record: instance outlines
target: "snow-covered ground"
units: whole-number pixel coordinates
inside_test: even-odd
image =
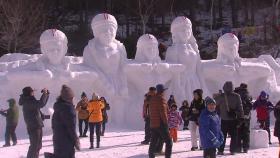
[[[140,145],[140,143],[144,137],[144,131],[117,130],[113,130],[105,134],[105,135],[101,140],[101,148],[99,149],[89,150],[89,138],[81,138],[81,151],[76,152],[76,157],[79,158],[145,158],[149,156],[147,155],[148,149],[148,145]],[[179,137],[178,142],[173,144],[173,151],[172,158],[198,158],[202,157],[202,151],[190,151],[191,146],[190,139],[190,135],[189,131],[179,131]],[[240,158],[277,158],[279,148],[276,137],[272,137],[273,144],[268,148],[260,149],[254,149],[250,150],[248,154],[238,154],[233,156],[229,155],[228,147],[229,143],[229,140],[227,140],[227,145],[225,151],[226,156],[219,156],[217,157]],[[16,146],[5,148],[0,148],[0,158],[24,158],[26,154],[28,149],[29,143],[28,139],[19,140],[17,147]],[[52,141],[52,136],[45,136],[43,139],[43,147],[40,153],[40,157],[43,157],[44,152],[53,152]],[[165,156],[158,156],[159,158],[163,158]],[[2,140],[1,144],[5,143]]]

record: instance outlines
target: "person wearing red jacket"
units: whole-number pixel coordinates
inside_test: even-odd
[[[253,105],[253,109],[256,110],[257,114],[257,119],[260,124],[260,128],[266,130],[268,132],[269,138],[269,144],[273,144],[271,142],[270,123],[270,113],[274,108],[273,104],[269,101],[269,99],[268,94],[264,91],[263,90],[260,94],[259,98],[255,101]]]
[[[143,107],[143,116],[145,123],[145,136],[144,141],[143,141],[140,143],[146,145],[149,144],[151,137],[150,121],[149,110],[149,104],[150,98],[156,94],[156,89],[155,87],[151,87],[150,86],[149,91],[145,96]]]

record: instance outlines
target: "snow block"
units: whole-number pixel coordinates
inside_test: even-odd
[[[267,148],[269,147],[269,143],[268,134],[266,130],[257,130],[253,129],[252,131],[251,129],[250,136],[250,148],[253,149],[263,148]]]

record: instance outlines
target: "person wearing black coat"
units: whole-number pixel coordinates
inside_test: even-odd
[[[74,158],[75,156],[75,148],[80,151],[80,144],[79,139],[76,133],[75,126],[76,128],[76,114],[73,102],[74,93],[73,92],[70,88],[65,85],[62,86],[61,94],[58,98],[54,105],[54,113],[52,119],[53,138],[54,152],[54,157],[57,158]]]
[[[184,122],[183,130],[188,130],[189,121],[189,117],[188,117],[190,110],[190,108],[187,100],[184,100],[181,107],[179,109],[181,112],[181,116]]]
[[[47,102],[49,97],[49,93],[47,89],[43,89],[41,92],[43,93],[39,101],[34,96],[34,90],[30,87],[27,87],[23,88],[22,93],[20,96],[19,103],[23,108],[23,113],[24,119],[26,124],[29,137],[30,143],[29,149],[27,154],[27,158],[38,158],[39,156],[39,152],[42,147],[42,138],[43,132],[42,134],[43,123],[42,114],[40,110],[42,108],[46,105]]]
[[[244,117],[243,121],[239,122],[238,126],[237,135],[237,152],[241,152],[241,149],[243,149],[243,152],[246,153],[248,152],[250,141],[250,127],[251,111],[253,107],[252,101],[252,97],[251,97],[247,88],[247,84],[241,82],[240,87],[237,87],[234,92],[240,95],[242,103],[244,113]]]
[[[198,144],[197,142],[199,138],[198,131],[199,126],[198,124],[199,120],[198,120],[203,109],[205,109],[205,102],[203,99],[203,90],[201,89],[197,89],[193,91],[194,98],[192,102],[191,101],[189,116],[188,114],[189,120],[190,120],[189,125],[191,136],[191,142],[192,146],[191,150],[193,151],[198,149]],[[200,141],[199,141],[200,143],[202,142]]]
[[[274,115],[276,119],[275,123],[274,132],[274,136],[278,138],[279,142],[280,145],[280,100],[276,105],[274,109]]]
[[[105,105],[105,106],[102,110],[102,115],[103,119],[101,132],[101,136],[104,136],[106,128],[106,124],[108,121],[108,117],[107,110],[110,110],[110,107],[105,98],[106,97],[101,97],[100,99]]]

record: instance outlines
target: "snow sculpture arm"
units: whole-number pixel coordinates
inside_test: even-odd
[[[207,86],[206,85],[205,78],[203,74],[203,70],[204,71],[202,66],[201,57],[200,59],[200,55],[198,52],[197,56],[198,54],[197,60],[196,73],[198,76],[199,81],[201,85],[200,85],[204,92],[207,97],[208,95],[209,97],[210,93]]]

